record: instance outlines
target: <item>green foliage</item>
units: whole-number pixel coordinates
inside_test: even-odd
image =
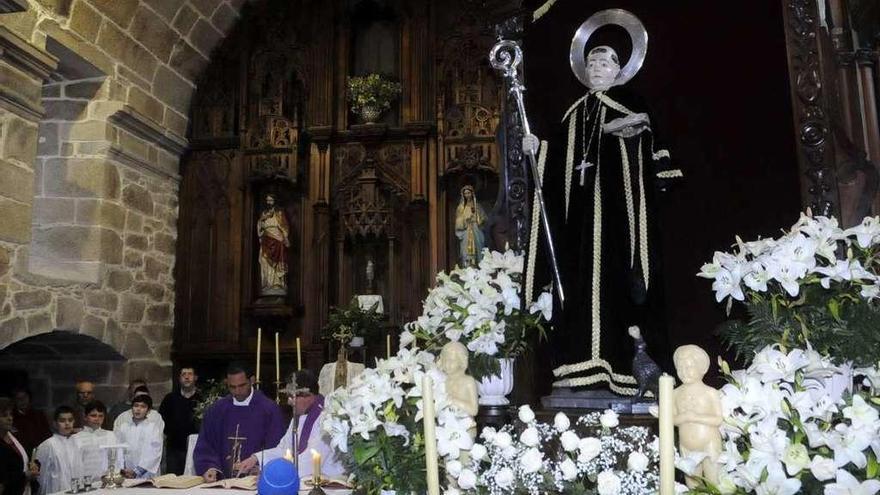
[[[785,349],[804,348],[808,345],[820,353],[841,361],[851,361],[857,366],[868,366],[875,363],[880,352],[880,307],[850,293],[825,289],[817,284],[805,285],[798,298],[794,299],[783,293],[768,294],[749,292],[745,304],[748,316],[747,321],[733,320],[727,322],[720,328],[720,333],[727,346],[735,350],[738,358],[750,361],[752,356],[765,346],[778,343]]]
[[[376,311],[378,302],[367,310],[361,308],[356,298],[353,298],[349,305],[344,307],[331,307],[328,319],[328,323],[322,330],[322,338],[336,341],[343,345],[348,345],[352,338],[356,336],[368,338],[377,335],[381,332],[383,315]]]
[[[348,78],[348,100],[351,104],[351,109],[353,113],[360,115],[364,108],[372,108],[381,112],[389,109],[392,101],[397,98],[401,91],[401,85],[380,74],[370,74],[366,76],[357,76]]]
[[[201,423],[206,412],[213,404],[224,397],[228,394],[228,389],[225,380],[217,380],[209,379],[200,389],[202,399],[196,403],[194,410],[194,417],[198,423]]]
[[[413,432],[412,437],[408,442],[401,436],[390,436],[381,428],[376,429],[367,441],[360,435],[349,436],[348,448],[351,455],[341,457],[346,465],[346,471],[354,475],[358,486],[358,491],[367,495],[376,495],[382,490],[395,490],[399,493],[423,493],[427,492],[424,440],[421,433],[422,425],[414,420],[418,398],[405,399],[404,410],[412,414],[400,414],[399,424],[404,425],[408,431]],[[444,478],[442,462],[440,478]]]

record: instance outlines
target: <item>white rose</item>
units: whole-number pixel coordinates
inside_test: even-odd
[[[560,468],[564,481],[570,481],[574,480],[577,476],[578,472],[576,464],[569,458],[567,458],[560,464]]]
[[[597,478],[597,490],[600,495],[616,495],[620,493],[621,483],[619,477],[609,470],[607,470],[600,473]]]
[[[619,418],[617,413],[609,409],[604,411],[600,418],[600,422],[603,427],[608,428],[613,428],[619,425]]]
[[[509,433],[503,431],[499,432],[494,436],[493,441],[496,446],[503,449],[512,445],[512,439]]]
[[[492,443],[497,433],[494,427],[485,427],[480,434],[481,438],[483,438],[485,442]]]
[[[810,459],[807,449],[804,445],[797,443],[788,446],[785,451],[782,460],[790,477],[794,476],[802,470],[806,468],[810,465]]]
[[[483,459],[487,454],[487,450],[485,446],[476,442],[471,448],[470,455],[473,460],[479,461]]]
[[[449,475],[455,478],[458,478],[462,471],[463,467],[461,462],[457,460],[453,460],[446,463],[446,470]]]
[[[812,460],[809,465],[809,468],[813,476],[820,481],[826,481],[835,478],[836,474],[836,465],[832,459],[817,455],[812,458]]]
[[[580,439],[574,432],[570,431],[564,431],[560,437],[560,441],[563,447],[566,452],[571,452],[577,449],[579,445]]]
[[[520,464],[525,474],[528,474],[536,472],[540,470],[543,464],[543,454],[538,449],[533,447],[534,448],[527,449],[520,459]]]
[[[513,484],[514,478],[514,473],[509,467],[504,467],[497,471],[494,477],[494,481],[497,486],[503,489],[509,488]]]
[[[535,420],[535,415],[533,411],[529,405],[524,405],[519,408],[518,415],[518,419],[524,423],[530,423]]]
[[[459,488],[463,490],[469,490],[475,488],[477,480],[476,474],[469,469],[463,469],[460,474],[457,480]]]
[[[640,452],[631,452],[628,457],[627,461],[627,465],[628,469],[632,471],[643,472],[648,468],[649,461],[648,457],[644,454]]]
[[[517,454],[517,448],[512,445],[510,445],[503,449],[501,452],[502,457],[506,459],[513,459]]]
[[[554,418],[554,426],[557,431],[561,433],[567,431],[570,427],[570,421],[567,415],[559,411]]]
[[[578,447],[579,451],[578,462],[588,462],[596,457],[601,452],[601,442],[598,438],[590,437],[579,439]]]
[[[532,447],[537,446],[540,442],[540,436],[537,430],[533,427],[529,427],[524,430],[520,436],[520,441],[527,446]]]
[[[450,487],[451,488],[447,488],[444,492],[444,495],[460,495],[460,491],[458,489]]]

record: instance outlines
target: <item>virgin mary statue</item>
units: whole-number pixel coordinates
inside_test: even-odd
[[[456,209],[455,224],[456,235],[459,240],[459,258],[461,266],[474,266],[479,263],[482,251],[485,246],[485,237],[482,229],[486,222],[486,214],[476,200],[474,189],[471,185],[465,185],[461,190],[461,199]]]

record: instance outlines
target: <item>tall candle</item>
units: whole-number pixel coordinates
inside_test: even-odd
[[[659,380],[659,408],[660,480],[660,495],[671,495],[675,494],[674,441],[674,405],[673,398],[674,378],[664,373]]]
[[[424,374],[422,384],[423,406],[423,416],[425,447],[427,482],[428,495],[440,495],[437,444],[435,426],[435,404],[433,396],[433,382],[429,374]]]
[[[391,354],[391,336],[389,333],[386,337],[386,350],[387,358],[389,358],[390,360]]]
[[[296,348],[297,366],[297,370],[301,370],[302,368],[301,351],[301,341],[299,337],[297,337],[296,340]]]
[[[260,371],[261,349],[261,329],[262,328],[258,327],[257,338],[256,363],[256,367],[255,371],[256,377],[256,381],[259,385],[260,379]]]
[[[275,356],[276,378],[276,386],[280,386],[280,361],[279,338],[279,333],[275,331]]]
[[[313,465],[314,482],[314,486],[319,486],[321,477],[321,457],[320,453],[313,449],[311,449]]]

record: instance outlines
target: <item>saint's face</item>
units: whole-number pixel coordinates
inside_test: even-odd
[[[589,78],[591,86],[596,89],[606,89],[613,85],[615,79],[620,71],[620,67],[612,58],[612,52],[607,51],[595,52],[590,54],[587,59],[587,74]]]
[[[465,199],[466,200],[470,201],[473,197],[473,192],[469,189],[464,189],[463,192],[463,196]]]
[[[92,428],[96,429],[101,427],[103,423],[105,415],[104,413],[96,409],[89,412],[85,417],[85,421],[86,425]]]
[[[71,413],[61,413],[55,422],[56,424],[56,429],[59,434],[63,436],[69,436],[73,433],[74,429],[74,415]]]

